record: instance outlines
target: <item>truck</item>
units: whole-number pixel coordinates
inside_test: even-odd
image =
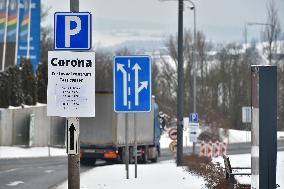
[[[154,98],[152,98],[152,107],[150,112],[136,113],[128,113],[128,115],[125,113],[118,113],[114,112],[113,103],[113,93],[109,92],[96,92],[95,118],[80,118],[80,160],[82,164],[94,165],[98,159],[104,160],[108,162],[125,162],[126,142],[125,138],[126,130],[126,117],[128,118],[128,128],[129,158],[130,163],[134,161],[134,144],[135,142],[134,127],[136,123],[137,133],[136,137],[137,141],[137,158],[140,163],[157,162],[160,155],[160,140],[161,132],[159,122],[159,110]]]

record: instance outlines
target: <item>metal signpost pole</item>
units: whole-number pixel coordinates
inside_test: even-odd
[[[193,4],[194,14],[194,43],[193,60],[194,69],[193,73],[194,77],[193,79],[194,85],[194,89],[193,93],[194,103],[193,102],[194,106],[194,113],[197,113],[196,108],[196,77],[197,67],[197,63],[196,59],[195,54],[197,50],[197,46],[196,43],[197,45],[196,30],[196,8],[195,4],[191,1],[189,1]],[[195,148],[196,144],[197,143],[193,142],[193,154],[195,154]]]
[[[135,139],[134,144],[135,161],[135,178],[137,178],[137,124],[136,117],[136,113],[134,113],[134,141]]]
[[[179,0],[178,3],[178,81],[177,102],[177,166],[181,166],[182,165],[183,147],[183,106],[184,82],[184,78],[183,71],[184,73],[183,66],[183,5],[183,0]]]
[[[79,144],[78,148],[79,148],[78,152],[79,152],[77,155],[68,155],[68,189],[80,189],[80,155],[79,157],[80,150],[80,146]],[[79,0],[70,0],[70,11],[73,12],[79,12]],[[67,118],[67,123],[70,121],[71,121],[75,118]],[[67,129],[68,129],[68,125],[67,124]],[[66,131],[69,132],[68,130]],[[80,141],[79,143],[80,144]]]
[[[126,113],[125,116],[125,140],[126,146],[125,153],[125,157],[126,173],[126,178],[129,179],[129,148],[128,133],[129,130],[128,125],[128,113]]]

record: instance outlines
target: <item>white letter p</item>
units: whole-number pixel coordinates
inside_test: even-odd
[[[66,16],[65,19],[65,47],[70,47],[70,39],[71,35],[75,35],[79,33],[81,30],[81,21],[79,17],[75,16]],[[73,29],[71,29],[71,22],[76,22],[76,27]]]

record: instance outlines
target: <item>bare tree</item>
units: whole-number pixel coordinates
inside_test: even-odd
[[[277,43],[277,41],[279,38],[281,34],[281,28],[279,19],[278,15],[278,11],[275,4],[274,0],[271,0],[268,5],[267,8],[267,24],[263,33],[263,40],[267,42],[267,46],[266,44],[264,48],[264,53],[266,54],[270,64],[272,63],[272,56],[277,54],[277,53],[279,46]]]

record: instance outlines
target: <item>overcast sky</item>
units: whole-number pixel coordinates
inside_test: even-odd
[[[177,33],[177,12],[178,3],[173,0],[172,1],[162,2],[158,0],[80,0],[80,11],[87,11],[92,13],[93,17],[93,41],[96,45],[109,46],[117,44],[127,40],[163,40],[167,35]],[[197,26],[198,30],[202,30],[205,34],[208,40],[215,42],[242,41],[244,37],[243,32],[245,22],[266,22],[266,13],[267,5],[270,0],[192,0],[196,4],[197,22]],[[53,25],[53,16],[54,12],[69,11],[69,4],[70,0],[42,0],[44,6],[51,7],[50,13],[44,24]],[[193,13],[190,9],[186,8],[184,12],[184,27],[193,29]],[[276,5],[281,23],[282,29],[284,26],[284,0],[275,0]],[[248,29],[248,39],[259,38],[259,34],[262,28],[259,26],[250,26]],[[187,1],[185,4],[190,5]]]

